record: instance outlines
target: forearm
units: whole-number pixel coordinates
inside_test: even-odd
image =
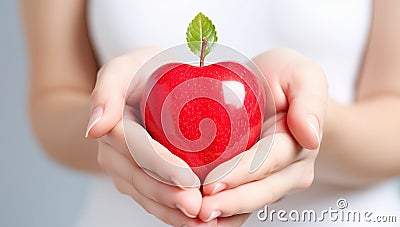
[[[89,94],[69,90],[61,91],[51,90],[47,92],[30,96],[32,99],[30,109],[30,113],[33,130],[42,146],[48,155],[63,165],[76,169],[92,172],[97,172],[101,171],[97,163],[97,141],[84,137],[86,126],[89,116]]]
[[[85,171],[99,171],[96,156],[97,145],[96,141],[84,138],[84,133],[89,116],[89,98],[95,84],[98,67],[89,37],[86,21],[87,1],[57,1],[45,0],[37,1],[21,0],[21,7],[30,62],[30,81],[29,85],[30,109],[30,116],[33,129],[40,143],[48,154],[62,164]]]
[[[400,98],[396,96],[377,96],[376,98],[372,98],[357,102],[351,105],[346,106],[330,100],[328,106],[327,118],[325,122],[324,133],[319,157],[317,161],[316,175],[321,179],[349,186],[362,185],[386,178],[398,175],[400,172],[400,167],[399,163],[400,157],[400,123]]]

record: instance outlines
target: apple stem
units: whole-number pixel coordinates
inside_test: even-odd
[[[208,41],[206,37],[204,37],[202,41],[201,49],[200,62],[200,67],[203,67],[204,65],[205,54],[206,50],[207,42]]]

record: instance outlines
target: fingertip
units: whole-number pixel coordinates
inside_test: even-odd
[[[197,189],[190,189],[192,190],[188,190],[182,191],[182,196],[179,197],[176,205],[178,209],[180,209],[184,214],[190,218],[196,218],[199,214],[201,209],[202,201],[202,196],[199,190]]]
[[[209,222],[214,220],[218,217],[221,216],[222,212],[220,208],[219,207],[219,201],[217,197],[213,196],[207,196],[203,198],[202,206],[200,212],[198,216],[203,222]]]
[[[107,133],[100,124],[101,118],[92,128],[88,129],[88,130],[85,135],[86,138],[90,138],[97,139],[103,136]]]
[[[88,122],[87,128],[85,134],[85,136],[86,138],[90,136],[91,137],[95,137],[95,134],[93,134],[94,128],[99,122],[103,116],[104,112],[104,108],[102,106],[98,106],[100,107],[97,107],[93,110],[90,118]]]
[[[178,203],[177,205],[176,203],[176,207],[186,216],[193,219],[197,217],[197,213],[196,215],[194,214],[189,213],[185,208]]]
[[[95,119],[92,123],[88,124],[88,127],[84,137],[86,137],[95,138],[93,139],[99,138],[105,135],[111,130],[114,128],[118,121],[111,119],[107,116],[104,113],[104,115],[100,117]]]
[[[95,106],[91,115],[85,135],[85,137],[98,138],[102,137],[115,127],[120,120],[122,119],[124,107],[123,103],[124,99],[123,97],[115,96],[113,97],[109,97],[106,99],[101,99],[97,100],[93,106]]]

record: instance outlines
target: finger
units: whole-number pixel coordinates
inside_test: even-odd
[[[125,139],[123,123],[122,121],[119,121],[111,131],[104,136],[98,139],[99,144],[100,143],[105,143],[107,144],[115,150],[126,157],[128,159],[134,164],[136,164],[128,149],[128,147]]]
[[[119,122],[107,135],[99,139],[100,142],[106,143],[114,148],[134,163],[146,170],[146,172],[155,178],[166,183],[175,185],[185,189],[190,188],[199,188],[200,182],[197,176],[193,172],[186,162],[174,155],[163,146],[151,138],[145,129],[135,121],[125,118],[124,120]]]
[[[99,149],[98,160],[101,167],[102,167],[113,176],[118,176],[127,182],[139,192],[143,196],[157,202],[174,209],[179,208],[190,217],[196,217],[200,209],[202,198],[200,191],[198,189],[194,189],[183,190],[177,187],[165,184],[153,178],[144,172],[140,167],[136,166],[128,159],[118,152],[115,151],[113,147],[105,143],[99,143]]]
[[[125,136],[129,151],[139,166],[149,171],[148,173],[158,173],[152,176],[166,183],[171,183],[182,188],[200,188],[200,180],[194,173],[186,162],[174,155],[167,149],[159,143],[150,137],[150,136],[144,128],[136,122],[128,120],[124,120],[124,128]]]
[[[113,128],[116,123],[121,119],[125,98],[125,94],[131,80],[140,66],[151,56],[156,53],[157,49],[150,49],[146,48],[118,57],[105,64],[98,73],[98,75],[95,87],[92,93],[90,104],[91,111],[91,115],[86,133],[86,137],[89,136],[93,138],[98,138],[104,135]]]
[[[153,215],[165,223],[172,226],[180,226],[178,227],[185,226],[191,227],[198,226],[205,227],[212,226],[216,226],[216,221],[209,223],[205,223],[197,219],[190,218],[184,215],[182,212],[175,208],[171,208],[158,203],[150,199],[143,196],[134,188],[127,182],[121,178],[115,177],[117,178],[113,178],[114,183],[119,191],[124,194],[131,196],[133,199],[149,213]]]
[[[323,70],[316,64],[297,52],[289,49],[275,49],[259,56],[254,59],[254,61],[266,77],[272,91],[277,109],[277,112],[282,111],[288,111],[288,125],[290,130],[300,145],[308,149],[314,149],[318,148],[321,138],[321,130],[323,127],[323,121],[325,116],[326,104],[328,96],[327,82]]]
[[[264,138],[257,142],[250,150],[246,151],[244,155],[235,168],[234,168],[221,179],[216,182],[206,185],[202,188],[205,195],[213,195],[223,190],[234,188],[246,183],[262,179],[298,160],[301,149],[297,143],[287,133],[277,133],[275,136],[271,135]],[[259,168],[254,172],[249,171],[256,154],[260,149],[265,150],[270,149],[267,157]],[[220,174],[224,171],[224,167],[228,163],[223,163],[212,171],[209,174],[206,179],[216,179],[216,175]],[[313,155],[310,151],[305,155]]]
[[[263,180],[251,182],[232,189],[221,192],[212,196],[204,197],[203,202],[199,216],[200,219],[205,220],[211,220],[219,216],[224,217],[238,214],[251,212],[273,203],[278,200],[292,190],[303,189],[309,187],[313,180],[313,168],[312,163],[299,161],[280,171],[271,175]]]
[[[287,117],[288,119],[287,123],[291,132],[298,142],[304,147],[308,149],[316,149],[319,147],[321,139],[321,132],[323,121],[325,117],[327,98],[327,83],[322,69],[315,64],[310,62],[302,64],[304,65],[297,69],[293,69],[293,75],[289,81],[286,81],[288,85],[286,91],[289,104],[289,108]]]
[[[250,214],[238,214],[240,215],[235,215],[230,217],[226,217],[218,218],[218,227],[239,227],[243,225],[246,221],[249,218]]]

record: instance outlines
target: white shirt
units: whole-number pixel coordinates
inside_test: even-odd
[[[250,58],[269,49],[279,47],[287,47],[295,49],[315,61],[322,66],[328,78],[330,96],[343,103],[350,103],[353,99],[354,84],[360,67],[370,27],[372,11],[372,2],[365,0],[305,0],[301,1],[281,0],[254,0],[250,1],[220,0],[94,0],[89,3],[89,27],[95,49],[101,63],[137,48],[148,46],[157,46],[168,48],[185,42],[185,34],[188,23],[200,11],[210,17],[217,28],[219,43],[235,48]],[[400,215],[400,194],[399,185],[396,179],[364,189],[349,189],[315,182],[309,190],[290,194],[269,209],[290,211],[295,209],[299,211],[314,209],[317,213],[329,208],[338,209],[336,203],[339,198],[346,198],[349,207],[343,210],[373,211],[372,219],[377,215]],[[93,179],[93,185],[78,227],[141,226],[161,226],[165,225],[147,213],[132,200],[118,192],[106,176]],[[245,226],[284,226],[290,224],[298,226],[311,226],[310,222],[287,223],[279,221],[275,214],[274,222],[260,222],[254,214],[246,223]],[[323,226],[374,226],[378,223],[331,222],[328,220]],[[393,226],[397,225],[388,223],[383,226]]]

